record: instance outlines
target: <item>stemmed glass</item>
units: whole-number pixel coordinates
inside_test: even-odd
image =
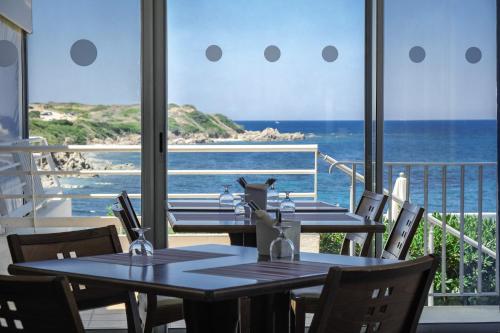
[[[138,234],[138,238],[131,243],[129,247],[129,254],[132,258],[132,256],[152,256],[154,251],[153,246],[150,242],[146,240],[144,235],[146,231],[150,230],[150,228],[133,228],[132,230]]]
[[[276,209],[279,203],[279,193],[276,189],[274,184],[272,184],[268,190],[267,193],[267,200],[268,204],[271,208],[276,207]]]
[[[289,223],[282,222],[272,226],[280,232],[277,238],[271,242],[270,247],[270,257],[271,261],[276,260],[286,260],[293,261],[295,248],[293,243],[290,239],[286,239],[285,230],[290,228],[293,226]]]
[[[294,201],[290,198],[290,195],[291,191],[285,191],[286,196],[284,200],[281,202],[280,207],[280,211],[283,213],[295,213],[296,206]]]
[[[234,199],[233,195],[229,192],[229,189],[231,185],[223,185],[224,187],[224,191],[220,194],[219,199],[219,205],[222,206],[233,206],[234,204]]]
[[[240,196],[240,200],[235,204],[234,211],[236,216],[243,216],[245,220],[247,220],[251,219],[252,210],[248,203],[246,202],[246,198],[247,194],[244,194]]]

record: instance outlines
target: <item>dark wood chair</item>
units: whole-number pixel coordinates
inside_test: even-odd
[[[391,231],[383,251],[381,257],[387,259],[393,259],[404,260],[407,256],[414,237],[424,213],[424,209],[420,207],[413,205],[406,201],[400,211],[397,219]]]
[[[375,193],[365,190],[356,209],[355,214],[374,221],[380,221],[383,214],[388,197],[387,195]],[[352,244],[354,248],[359,247],[360,249],[359,256],[368,256],[373,238],[373,233],[346,233],[341,250],[341,255],[349,255],[351,244]]]
[[[295,327],[296,333],[302,333],[305,329],[305,321],[306,313],[313,313],[316,309],[323,286],[317,286],[316,287],[304,288],[292,291],[291,295],[292,299],[293,320],[292,327]],[[355,214],[376,221],[380,221],[383,214],[388,197],[387,195],[374,193],[369,191],[364,192],[356,209]],[[371,242],[373,238],[373,233],[346,233],[341,249],[341,255],[350,255],[350,251],[351,245],[356,252],[356,248],[360,247],[359,256],[368,256],[371,246]]]
[[[66,333],[84,333],[84,328],[80,317],[75,299],[70,289],[69,283],[65,277],[24,277],[0,276],[0,332],[19,332],[34,333],[43,332]]]
[[[184,319],[183,310],[183,300],[178,298],[145,294],[139,294],[138,300],[140,316],[143,323],[144,331],[146,333],[152,332],[154,327],[163,325]],[[133,241],[137,239],[137,234],[132,230],[135,228],[140,228],[141,225],[126,191],[123,191],[117,199],[118,203],[112,207],[114,215],[119,218],[126,231],[129,241]]]
[[[311,333],[343,332],[362,333],[374,332],[387,333],[416,333],[418,322],[430,288],[437,266],[437,259],[431,255],[413,261],[368,268],[343,268],[335,267],[330,269],[322,294],[309,331]]]
[[[90,256],[114,253],[121,253],[122,249],[114,225],[100,228],[49,234],[42,234],[20,235],[14,234],[7,236],[11,256],[14,263]],[[141,329],[138,309],[135,296],[132,292],[111,288],[70,283],[79,310],[88,310],[118,304],[125,303],[126,307],[127,321],[129,332],[137,332]]]
[[[137,239],[138,236],[136,232],[133,231],[134,228],[140,228],[141,224],[134,209],[130,199],[126,191],[122,191],[122,193],[117,197],[117,201],[118,207],[114,206],[118,210],[113,209],[114,214],[121,220],[123,226],[126,230],[129,241],[133,241]]]

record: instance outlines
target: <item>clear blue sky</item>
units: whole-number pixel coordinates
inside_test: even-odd
[[[168,24],[169,102],[181,104],[193,104],[203,112],[223,113],[234,119],[318,119],[363,119],[364,0],[189,0],[168,0]],[[496,118],[496,99],[495,0],[386,0],[386,119],[473,119]],[[131,104],[140,101],[140,29],[138,0],[33,0],[34,35],[29,39],[30,93],[31,101],[73,101],[96,104]],[[98,50],[97,62],[88,67],[75,66],[68,54],[72,43],[82,37],[94,41]],[[222,60],[210,63],[205,57],[205,49],[211,44],[218,44],[223,50]],[[281,59],[274,63],[267,62],[262,55],[267,45],[277,45],[281,50]],[[326,45],[334,45],[339,51],[338,60],[330,64],[322,60],[321,51]],[[408,53],[412,46],[422,46],[426,51],[426,59],[417,65],[409,60]],[[465,50],[473,46],[482,50],[482,60],[475,65],[465,61]]]

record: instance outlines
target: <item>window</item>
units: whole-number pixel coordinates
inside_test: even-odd
[[[385,97],[384,151],[386,186],[397,197],[425,207],[427,214],[412,249],[413,256],[435,251],[446,264],[438,269],[434,290],[437,296],[461,295],[465,293],[478,293],[484,296],[493,295],[496,289],[494,252],[496,248],[497,172],[497,146],[496,15],[496,2],[491,0],[469,1],[442,0],[438,1],[411,1],[391,0],[385,2]],[[437,297],[435,302],[458,302],[462,299]],[[391,218],[395,218],[399,204],[392,200]],[[478,251],[478,244],[466,239],[468,237],[483,246],[483,251]],[[466,237],[457,236],[462,229]],[[443,233],[447,239],[443,243]]]
[[[21,135],[21,117],[20,117],[22,106],[22,59],[21,55],[22,31],[2,17],[0,17],[0,99],[3,103],[0,103],[0,142],[19,138]]]
[[[140,140],[141,120],[140,95],[140,49],[141,45],[140,0],[113,0],[109,1],[89,0],[66,1],[62,0],[34,0],[33,5],[33,34],[28,36],[29,92],[29,135],[42,137],[49,145],[68,144],[86,145],[105,144],[108,149],[87,152],[57,153],[53,155],[56,164],[64,170],[87,173],[56,178],[55,186],[58,192],[72,201],[63,213],[75,216],[105,216],[110,214],[110,207],[117,192],[126,189],[134,199],[135,208],[140,210]],[[121,151],[123,145],[136,145],[136,150]],[[96,175],[92,171],[105,171]]]

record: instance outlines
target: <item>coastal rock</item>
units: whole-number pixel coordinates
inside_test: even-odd
[[[53,157],[56,164],[59,169],[64,171],[81,170],[87,170],[92,169],[92,166],[82,154],[78,152],[62,152],[58,153],[53,153]]]
[[[81,153],[77,152],[61,152],[59,153],[53,153],[52,155],[55,163],[59,170],[67,171],[84,170],[117,170],[134,169],[134,163],[114,164],[108,161],[92,157],[89,157]],[[98,175],[93,176],[98,178]],[[76,175],[71,177],[77,177]],[[80,175],[79,177],[84,177]]]
[[[202,144],[228,141],[226,142],[236,141],[259,142],[286,141],[304,140],[305,136],[304,134],[299,132],[289,133],[280,133],[278,129],[271,128],[267,128],[261,131],[245,131],[242,133],[236,133],[228,137],[221,138],[215,137],[210,137],[206,134],[202,133],[198,133],[187,136],[179,136],[170,132],[168,134],[168,143],[173,145],[180,144]]]
[[[271,128],[267,128],[261,131],[245,131],[245,133],[237,135],[239,140],[246,141],[257,141],[261,142],[280,141],[287,141],[304,140],[304,134],[299,132],[291,133],[280,133],[278,129]]]

